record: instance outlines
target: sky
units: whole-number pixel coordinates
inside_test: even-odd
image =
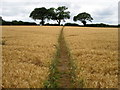
[[[16,20],[20,20],[30,22],[34,22],[38,23],[41,21],[37,20],[35,21],[29,17],[30,13],[36,8],[44,7],[49,8],[54,7],[56,8],[60,6],[64,6],[68,7],[68,11],[70,11],[71,18],[65,22],[61,22],[64,24],[65,23],[74,23],[73,17],[80,13],[85,12],[90,13],[94,20],[91,22],[87,22],[90,23],[103,23],[107,24],[116,25],[118,24],[118,4],[119,0],[0,0],[0,16],[2,16],[3,20],[9,21]],[[46,23],[58,23],[55,21],[49,20],[51,21],[46,21]],[[75,23],[82,24],[80,21],[75,22]]]

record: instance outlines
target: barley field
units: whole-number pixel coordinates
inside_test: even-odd
[[[49,78],[50,70],[50,65],[52,65],[52,62],[55,57],[57,50],[59,50],[59,53],[64,53],[64,51],[57,49],[60,46],[58,42],[58,38],[59,38],[62,27],[60,26],[2,26],[2,43],[1,41],[2,47],[2,87],[9,88],[43,88],[44,86],[44,82],[48,80],[50,77]],[[70,52],[73,63],[76,67],[75,68],[75,80],[77,84],[75,85],[82,85],[83,88],[117,88],[118,86],[118,33],[118,29],[116,28],[108,28],[76,27],[69,27],[65,26],[63,30],[63,35],[66,42],[62,44],[66,44],[69,51]],[[57,65],[61,65],[61,67],[66,67],[65,63],[67,62],[70,63],[65,58],[66,55],[61,54],[66,61]],[[61,72],[66,68],[62,68],[60,71],[60,74],[66,75]],[[65,82],[66,78],[62,78],[64,82],[63,85]],[[59,41],[63,39],[62,37]],[[66,73],[67,75],[67,72],[63,72]],[[60,61],[57,62],[60,63]]]
[[[65,27],[64,29],[64,33],[66,42],[69,49],[75,65],[76,65],[76,71],[75,69],[76,76],[76,80],[81,83],[82,81],[84,89],[85,88],[117,88],[118,86],[118,56],[117,58],[118,52],[118,29],[116,28],[95,28],[89,27],[91,28],[80,27],[82,28],[76,27]]]
[[[43,86],[44,81],[46,81],[48,77],[49,73],[49,67],[56,51],[57,41],[61,27],[51,27],[45,26],[47,27],[37,26],[2,26],[2,33],[3,51],[2,49],[3,55],[3,59],[2,63],[3,67],[2,78],[2,87],[7,88],[42,88]]]

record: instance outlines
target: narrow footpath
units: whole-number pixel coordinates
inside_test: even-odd
[[[58,71],[60,74],[60,78],[58,78],[58,81],[57,81],[59,85],[59,87],[67,88],[71,88],[72,86],[72,82],[71,84],[72,80],[71,72],[70,68],[71,69],[70,59],[67,47],[65,41],[63,32],[64,28],[65,27],[63,27],[60,34],[59,41],[59,52],[58,63],[56,67]]]
[[[72,69],[72,65],[70,61],[70,58],[67,46],[66,47],[66,43],[65,41],[63,32],[64,28],[64,25],[63,28],[61,30],[60,35],[58,40],[58,44],[59,44],[57,48],[56,56],[52,64],[50,69],[51,71],[50,70],[50,75],[48,80],[46,84],[45,85],[46,88],[73,88],[73,82],[72,77],[73,73],[71,67]]]

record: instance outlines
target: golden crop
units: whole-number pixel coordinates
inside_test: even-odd
[[[76,66],[76,73],[78,82],[83,81],[84,87],[85,88],[117,88],[118,86],[118,48],[118,29],[116,28],[100,28],[80,27],[82,28],[76,27],[66,27],[64,30],[65,38],[71,54],[73,59]]]
[[[53,58],[54,58],[56,50],[56,48],[58,45],[57,41],[60,31],[61,27],[35,26],[2,26],[3,31],[2,40],[3,46],[2,54],[3,58],[2,63],[3,68],[2,75],[2,86],[6,88],[42,88],[43,86],[44,80],[45,82],[48,78],[49,73],[49,67]],[[83,80],[84,88],[117,88],[118,86],[118,33],[118,29],[116,28],[100,28],[80,27],[65,27],[64,30],[64,34],[67,45],[70,50],[71,55],[76,66],[75,72],[76,76],[76,80],[81,83]]]
[[[6,88],[39,88],[43,87],[43,84],[45,80],[47,80],[49,72],[49,67],[56,51],[57,41],[61,27],[51,27],[45,26],[47,27],[37,26],[3,26],[2,28],[3,32],[2,39],[3,37],[3,41],[5,41],[5,45],[3,45],[3,59],[2,63],[3,67],[2,82],[2,86]]]

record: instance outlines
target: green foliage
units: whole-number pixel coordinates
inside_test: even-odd
[[[57,21],[59,25],[60,25],[60,24],[62,20],[65,21],[65,19],[69,19],[70,18],[70,14],[69,16],[70,12],[65,10],[69,9],[68,8],[64,6],[60,6],[62,7],[58,7],[57,9],[53,8],[46,9],[45,7],[40,8],[36,8],[31,12],[30,17],[34,19],[34,20],[38,20],[36,19],[41,20],[40,24],[44,25],[45,21],[45,19],[50,20],[50,19],[55,20]]]
[[[36,8],[31,12],[30,17],[34,19],[34,20],[39,19],[45,19],[46,17],[47,11],[48,10],[44,7],[40,8]]]
[[[3,20],[1,16],[0,17],[0,25],[1,25]]]
[[[47,9],[44,7],[40,8],[36,8],[31,12],[30,17],[35,20],[41,20],[40,24],[44,25],[45,21],[45,19],[51,20],[50,19],[53,17],[54,13],[54,8]]]
[[[38,25],[36,23],[32,22],[26,22],[14,20],[11,22],[12,21],[7,21],[3,20],[1,16],[0,17],[0,25]]]
[[[57,71],[58,58],[60,54],[60,50],[57,46],[57,51],[54,58],[50,67],[50,72],[48,80],[44,82],[44,88],[58,88],[58,83],[57,81],[59,77],[58,69]]]
[[[52,19],[57,21],[60,26],[61,21],[63,20],[65,23],[65,19],[69,19],[70,17],[70,12],[65,10],[69,9],[68,8],[64,6],[60,6],[62,7],[57,7],[59,8],[55,9],[55,14],[53,18]]]
[[[80,13],[76,16],[74,16],[73,20],[76,21],[81,21],[85,26],[87,21],[93,22],[92,21],[93,19],[89,13],[83,12],[84,13]]]
[[[92,27],[116,27],[114,26],[101,23],[99,24],[88,24],[85,26]]]
[[[48,20],[53,19],[55,16],[55,8],[50,8],[48,9],[47,18]]]
[[[74,23],[65,23],[64,27],[65,26],[80,26],[78,24]]]

